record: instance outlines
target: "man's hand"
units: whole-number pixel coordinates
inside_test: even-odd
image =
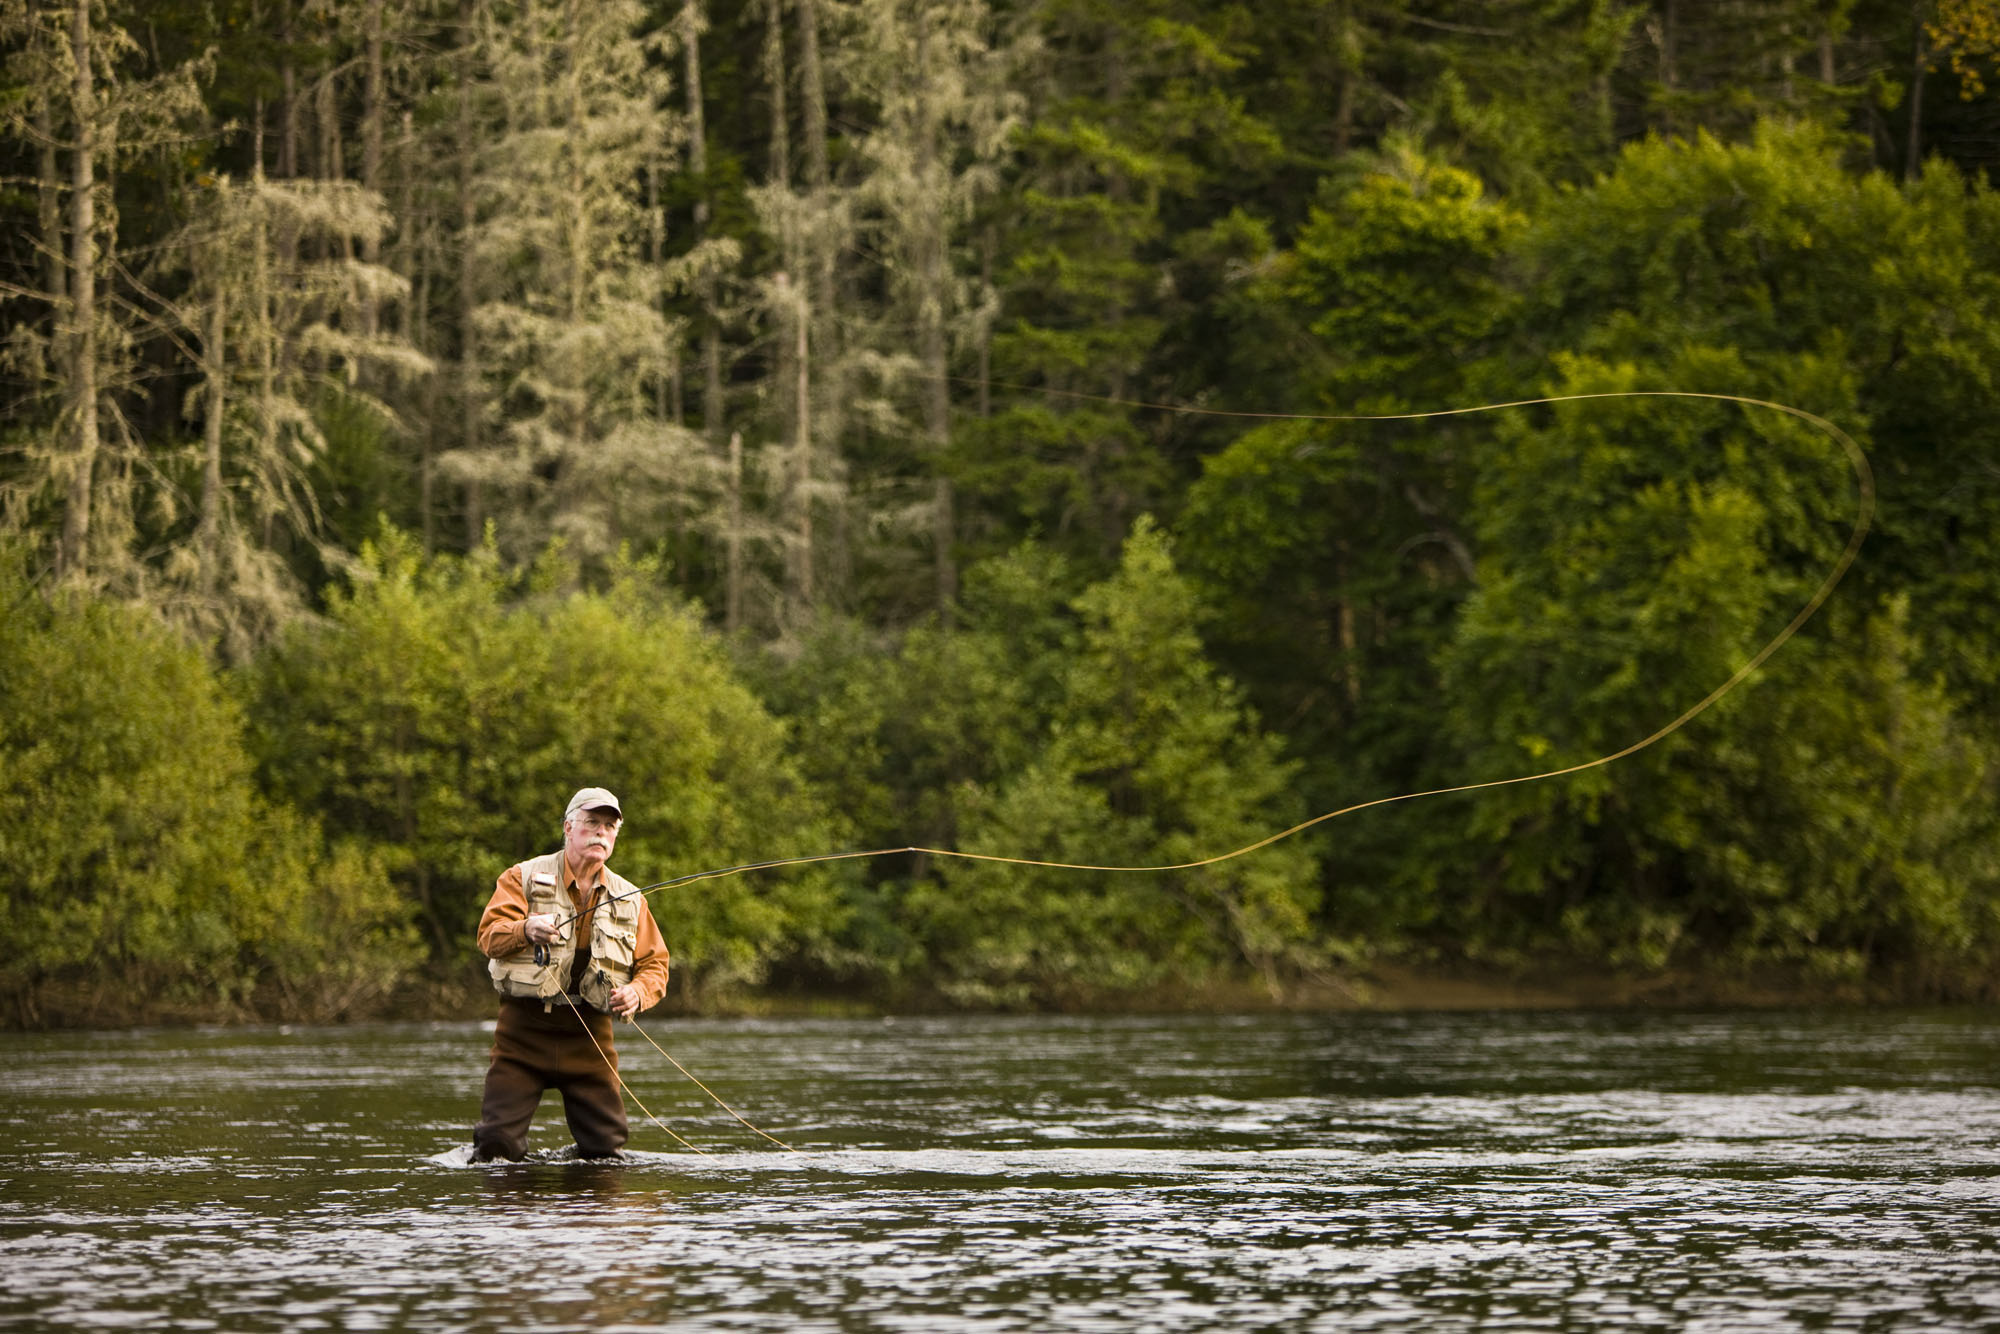
[[[556,917],[552,914],[533,914],[525,918],[524,925],[527,941],[531,944],[547,944],[557,938]]]
[[[613,1012],[626,1019],[632,1019],[641,1008],[642,996],[638,986],[629,983],[612,990],[609,999]]]

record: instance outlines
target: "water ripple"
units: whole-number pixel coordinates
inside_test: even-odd
[[[487,1039],[477,1024],[6,1038],[9,1083],[0,1100],[0,1329],[449,1331],[690,1330],[1486,1330],[1520,1328],[1866,1330],[2000,1327],[2000,1023],[1987,1013],[1878,1014],[1496,1015],[686,1023],[654,1030],[735,1107],[804,1151],[788,1154],[756,1140],[629,1042],[626,1068],[647,1105],[711,1154],[688,1153],[639,1120],[630,1163],[560,1162],[561,1118],[553,1098],[538,1120],[536,1162],[450,1166],[475,1107]]]

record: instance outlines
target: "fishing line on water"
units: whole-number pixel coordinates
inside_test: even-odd
[[[1836,442],[1846,454],[1857,485],[1856,516],[1844,548],[1807,601],[1785,626],[1713,690],[1657,730],[1613,752],[1582,762],[1527,774],[1379,797],[1323,813],[1241,847],[1196,860],[1161,865],[1100,865],[926,847],[916,845],[773,859],[699,871],[641,887],[609,899],[649,895],[665,888],[765,869],[906,854],[1053,869],[1115,873],[1155,873],[1197,869],[1241,857],[1338,818],[1380,806],[1426,798],[1543,781],[1604,767],[1655,745],[1687,725],[1742,684],[1803,628],[1825,603],[1853,565],[1872,524],[1876,500],[1876,480],[1865,453],[1849,434],[1826,418],[1794,406],[1755,397],[1711,392],[1667,390],[1629,390],[1543,396],[1460,408],[1390,414],[1333,414],[1246,411],[1163,404],[1076,392],[1018,386],[999,386],[1092,402],[1179,414],[1244,419],[1359,423],[1426,420],[1574,402],[1621,399],[1675,399],[1723,402],[1787,414],[1817,429]],[[766,1138],[783,1144],[745,1120],[698,1080],[693,1081],[741,1122]],[[695,1078],[647,1034],[647,1040],[691,1080]],[[563,922],[564,927],[584,914],[577,912]]]

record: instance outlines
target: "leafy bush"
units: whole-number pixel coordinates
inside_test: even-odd
[[[398,905],[384,901],[371,864],[344,854],[326,857],[315,824],[257,794],[238,709],[199,652],[142,611],[71,593],[45,599],[26,584],[18,559],[0,560],[0,851],[16,880],[12,942],[0,970],[0,984],[28,1017],[53,993],[81,1011],[52,1017],[140,1019],[157,1008],[244,1011],[261,981],[272,981],[295,1009],[327,1010],[321,981],[333,970],[367,982],[342,988],[350,1003],[394,983],[408,961]]]
[[[601,784],[620,795],[628,818],[613,867],[641,884],[711,868],[839,849],[839,828],[811,798],[786,755],[784,731],[734,676],[720,644],[685,607],[661,595],[645,567],[626,566],[603,593],[566,591],[574,575],[555,552],[521,586],[504,574],[490,547],[465,558],[423,559],[408,538],[392,531],[366,550],[354,585],[333,595],[323,621],[295,627],[257,667],[251,687],[256,753],[273,790],[322,815],[333,832],[384,859],[427,935],[432,960],[454,972],[475,967],[474,927],[499,874],[520,859],[559,847],[562,807],[575,788]],[[683,984],[699,995],[760,978],[773,957],[833,929],[836,871],[812,869],[694,882],[651,897]]]

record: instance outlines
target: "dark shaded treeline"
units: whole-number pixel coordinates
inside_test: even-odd
[[[1554,781],[1372,809],[1247,856],[1178,872],[1119,876],[905,854],[695,883],[657,901],[694,1006],[755,986],[843,992],[893,1004],[1154,1004],[1249,983],[1274,998],[1337,985],[1377,960],[1744,978],[1869,994],[1983,995],[1996,937],[1995,383],[2000,209],[1990,191],[1992,17],[1980,9],[1761,4],[1187,5],[368,3],[263,4],[18,5],[6,11],[6,419],[0,500],[9,538],[0,829],[38,915],[3,978],[22,1022],[129,1012],[136,994],[188,1007],[358,1014],[420,978],[473,973],[468,929],[498,868],[556,838],[550,808],[587,779],[632,803],[622,869],[642,881],[765,858],[908,844],[1103,866],[1199,862],[1341,805],[1572,765],[1629,746],[1704,696],[1788,621],[1838,555],[1858,500],[1841,451],[1798,419],[1714,401],[1623,399],[1417,421],[1346,423],[1256,414],[1399,414],[1551,394],[1677,389],[1774,399],[1840,422],[1875,460],[1881,509],[1861,562],[1803,636],[1688,729],[1617,765]]]

